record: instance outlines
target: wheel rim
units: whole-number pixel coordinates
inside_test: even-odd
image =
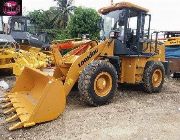
[[[94,84],[94,88],[95,92],[98,96],[103,97],[107,95],[109,95],[107,94],[111,91],[112,87],[112,78],[110,74],[106,72],[103,72],[98,75],[97,76],[95,79]]]
[[[154,87],[159,87],[162,81],[162,71],[160,69],[156,69],[153,74],[152,79],[152,83]]]

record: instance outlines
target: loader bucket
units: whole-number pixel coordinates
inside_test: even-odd
[[[34,125],[38,123],[49,121],[55,119],[64,111],[66,103],[66,98],[65,93],[62,82],[41,72],[41,71],[29,68],[25,68],[22,73],[18,78],[16,83],[14,87],[11,92],[10,92],[5,95],[5,100],[3,101],[7,102],[1,107],[5,110],[4,113],[6,114],[10,114],[11,117],[6,118],[6,122],[11,122],[15,121],[18,123],[16,123],[9,128],[9,130],[12,130],[17,129],[23,127],[29,127]]]

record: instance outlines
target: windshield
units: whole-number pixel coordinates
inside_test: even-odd
[[[25,32],[34,33],[35,31],[35,25],[31,23],[32,22],[28,19],[24,18],[21,18],[17,19],[13,19],[11,23],[12,29],[14,31],[18,31]]]
[[[107,38],[108,36],[109,38],[109,34],[111,30],[120,29],[118,30],[123,31],[124,26],[123,28],[123,26],[120,27],[118,23],[119,17],[122,13],[123,15],[123,10],[115,10],[117,11],[113,11],[105,15],[102,15],[102,16],[104,23],[104,27],[102,31],[101,32],[101,36],[103,36]]]
[[[14,20],[13,23],[13,30],[16,31],[25,31],[25,21],[26,23],[25,19],[21,19],[23,20]]]
[[[36,33],[36,29],[35,25],[31,22],[32,21],[28,19],[27,22],[27,32],[32,33],[30,34],[35,34]]]

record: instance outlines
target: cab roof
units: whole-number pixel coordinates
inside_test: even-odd
[[[149,10],[140,6],[133,4],[129,2],[119,2],[121,3],[117,3],[107,7],[104,7],[98,10],[99,13],[103,14],[103,15],[116,10],[121,10],[125,8],[128,8],[133,9],[139,11],[145,12],[145,13],[149,12]]]

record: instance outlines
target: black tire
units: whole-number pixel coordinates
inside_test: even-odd
[[[148,93],[157,93],[161,91],[164,81],[165,74],[165,70],[164,65],[160,62],[148,61],[150,62],[147,62],[144,70],[143,79],[143,84],[144,90]],[[155,87],[153,84],[153,73],[157,70],[161,71],[162,77],[162,78],[159,83],[158,86]]]
[[[88,65],[82,72],[79,78],[78,82],[78,86],[80,93],[81,99],[86,103],[93,106],[98,106],[109,103],[112,100],[117,89],[117,73],[113,65],[110,63],[106,61],[102,60],[97,60]],[[112,86],[110,92],[106,93],[108,94],[104,96],[98,96],[95,91],[94,84],[95,80],[98,75],[102,73],[103,72],[107,73],[111,76],[112,82]]]

